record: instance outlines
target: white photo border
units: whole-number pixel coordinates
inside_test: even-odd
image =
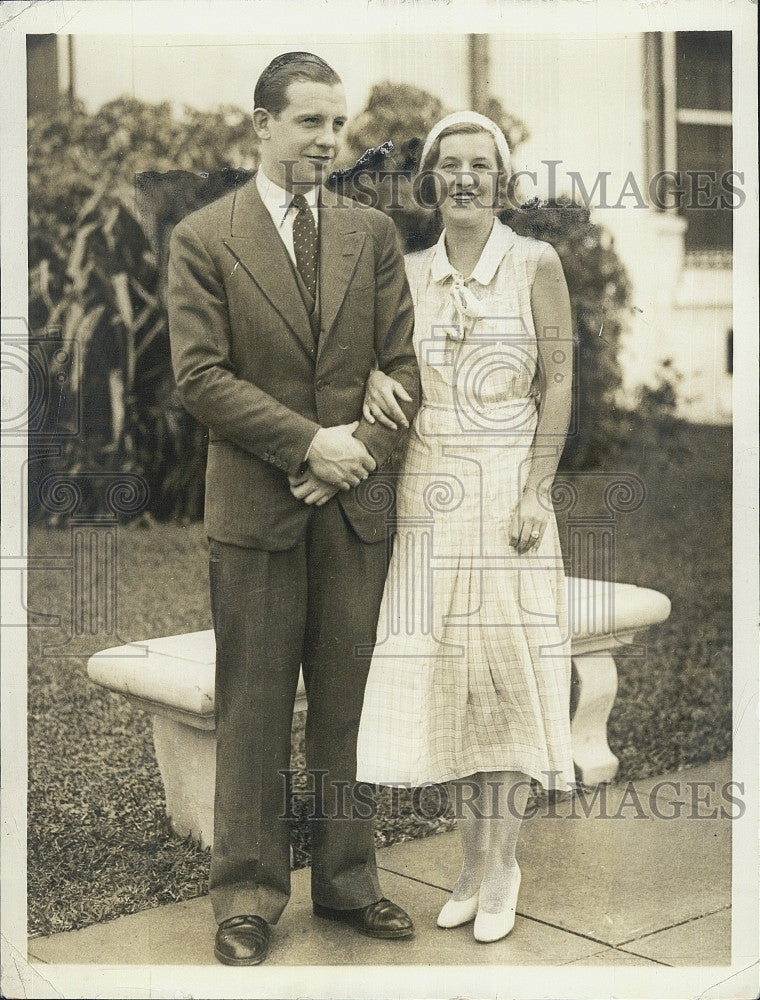
[[[631,0],[560,0],[550,3],[462,0],[354,4],[330,0],[305,0],[301,3],[195,2],[93,2],[6,4],[0,8],[0,100],[2,104],[0,156],[3,338],[18,333],[13,318],[27,315],[26,126],[25,35],[42,33],[123,35],[127,39],[146,34],[285,36],[297,15],[300,34],[312,33],[316,49],[328,23],[339,24],[345,36],[415,34],[476,32],[508,34],[588,35],[699,29],[733,31],[734,164],[745,172],[746,202],[735,216],[734,271],[734,463],[733,474],[734,778],[745,782],[747,810],[733,826],[733,961],[730,969],[691,968],[467,967],[262,967],[257,971],[175,966],[122,967],[30,965],[26,959],[26,638],[24,628],[2,629],[2,866],[3,994],[10,996],[397,997],[501,996],[530,997],[751,997],[758,992],[758,568],[757,415],[758,411],[757,88],[757,5],[749,0],[669,0],[636,3]],[[2,448],[4,559],[11,551],[5,541],[17,536],[26,498],[13,490],[24,447]],[[5,396],[2,407],[21,413],[25,400]],[[2,588],[3,620],[14,596]]]

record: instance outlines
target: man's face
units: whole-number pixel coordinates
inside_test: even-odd
[[[324,182],[332,166],[338,151],[347,119],[346,99],[342,84],[329,84],[307,81],[294,81],[288,87],[286,93],[288,103],[278,116],[257,112],[257,133],[261,141],[261,167],[268,178],[288,190],[304,193],[309,189]]]

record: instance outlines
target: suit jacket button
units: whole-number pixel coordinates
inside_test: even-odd
[[[325,386],[327,384],[324,379],[320,378],[316,380],[316,390],[321,391]]]

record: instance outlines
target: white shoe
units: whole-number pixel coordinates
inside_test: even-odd
[[[517,874],[513,880],[510,892],[504,908],[496,913],[490,913],[478,908],[474,926],[474,936],[477,941],[484,943],[489,943],[499,940],[508,935],[513,928],[515,922],[517,901],[521,880],[521,871],[517,866]]]
[[[478,910],[478,901],[479,895],[477,891],[473,896],[461,901],[449,899],[441,910],[437,920],[437,927],[447,929],[454,928],[466,924],[474,919]]]

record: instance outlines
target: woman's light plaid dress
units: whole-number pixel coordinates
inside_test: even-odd
[[[509,543],[509,525],[527,476],[537,419],[535,391],[537,348],[530,303],[532,285],[545,243],[518,236],[497,221],[472,276],[464,282],[448,262],[443,235],[434,248],[406,256],[407,272],[415,304],[415,345],[421,368],[423,404],[413,426],[398,489],[397,533],[378,624],[377,640],[366,690],[357,749],[358,779],[375,783],[418,785],[461,778],[482,771],[520,771],[549,787],[564,788],[574,781],[569,726],[570,654],[565,577],[553,510],[539,549],[520,555]],[[570,344],[557,342],[557,350],[570,350]]]

